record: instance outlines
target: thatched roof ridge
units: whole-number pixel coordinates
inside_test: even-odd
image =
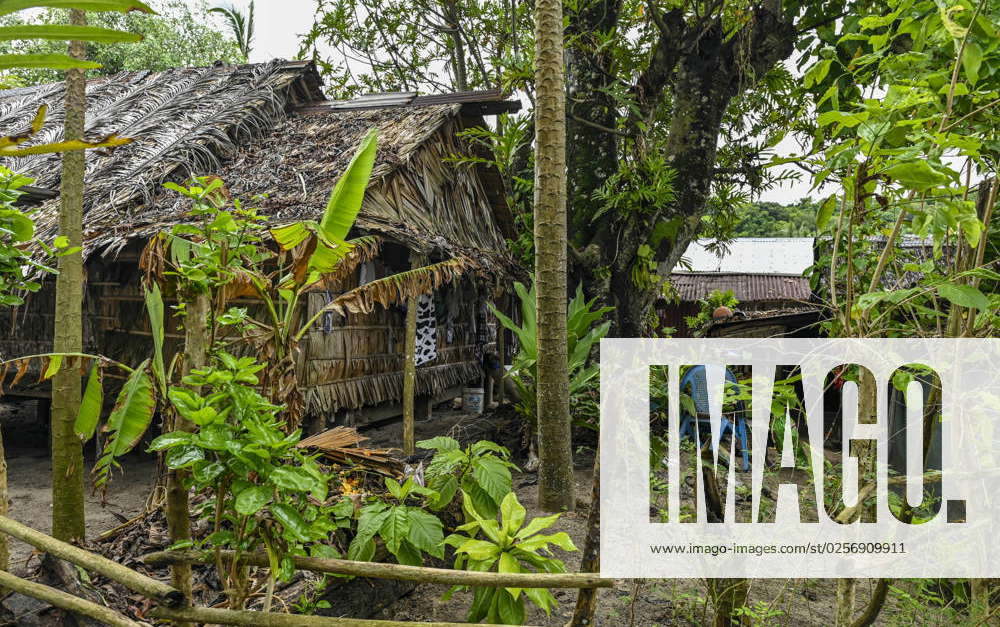
[[[503,237],[492,214],[500,190],[486,189],[471,168],[444,162],[449,156],[468,150],[455,135],[466,122],[459,104],[295,114],[295,108],[322,101],[314,66],[301,62],[274,61],[264,64],[125,73],[88,82],[88,135],[94,137],[117,133],[137,140],[110,153],[88,152],[85,207],[85,253],[114,254],[134,238],[142,238],[185,220],[186,202],[160,185],[167,180],[181,181],[193,175],[217,174],[225,180],[233,195],[253,204],[276,222],[319,217],[331,188],[369,128],[379,128],[379,150],[372,183],[358,223],[360,229],[388,234],[412,247],[459,255],[502,266],[509,264]],[[41,104],[49,104],[49,117],[38,141],[49,141],[61,135],[63,86],[59,83],[0,93],[0,132],[22,131]],[[41,155],[6,161],[8,167],[36,178],[39,188],[59,189],[59,156]],[[36,215],[41,238],[55,237],[59,199],[44,201]]]

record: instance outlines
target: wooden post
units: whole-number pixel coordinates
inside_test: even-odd
[[[410,297],[407,301],[407,305],[405,333],[404,370],[403,379],[403,453],[408,456],[413,455],[415,450],[414,439],[414,412],[416,368],[415,362],[416,325],[418,297]]]
[[[414,436],[414,406],[416,387],[416,367],[415,363],[417,310],[420,296],[411,296],[407,301],[407,309],[405,326],[403,387],[403,453],[408,456],[413,455],[415,451]],[[411,250],[411,269],[419,268],[425,264],[426,256]]]
[[[499,375],[496,379],[496,385],[499,389],[495,390],[495,393],[498,405],[502,405],[504,401],[505,392],[506,356],[507,349],[506,344],[506,329],[497,319],[497,340],[496,344],[500,367]],[[509,316],[508,309],[509,295],[505,292],[500,298],[499,306],[499,311]]]

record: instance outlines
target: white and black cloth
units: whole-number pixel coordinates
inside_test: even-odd
[[[437,356],[436,343],[436,333],[437,329],[434,300],[430,294],[422,294],[418,300],[417,312],[416,331],[415,365],[419,366],[434,360]]]

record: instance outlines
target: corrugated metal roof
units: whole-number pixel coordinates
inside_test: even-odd
[[[800,275],[815,262],[813,250],[814,238],[736,238],[728,246],[722,257],[707,249],[706,245],[715,240],[702,239],[692,242],[683,255],[690,263],[692,272],[758,273]]]
[[[704,298],[714,291],[731,291],[740,302],[795,301],[806,301],[812,296],[808,279],[804,277],[784,274],[734,273],[673,273],[669,279],[680,295],[682,301],[696,301]]]

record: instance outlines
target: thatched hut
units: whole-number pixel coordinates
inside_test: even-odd
[[[251,202],[275,224],[320,216],[333,184],[370,127],[379,129],[379,149],[373,176],[356,228],[359,234],[377,234],[383,239],[379,258],[360,267],[344,288],[408,269],[414,253],[433,261],[460,257],[471,270],[435,294],[436,345],[427,348],[432,357],[418,367],[417,393],[424,402],[455,395],[463,386],[482,378],[481,356],[494,336],[493,317],[486,317],[484,303],[516,270],[504,243],[514,229],[499,173],[484,160],[471,165],[455,162],[455,156],[483,156],[460,135],[461,130],[485,124],[482,116],[516,109],[518,103],[505,101],[495,92],[420,97],[414,94],[386,94],[345,102],[328,102],[320,90],[320,79],[311,63],[277,61],[263,64],[124,73],[88,82],[88,134],[103,136],[114,132],[137,140],[110,153],[88,152],[84,224],[87,267],[85,341],[87,350],[132,362],[147,354],[149,333],[142,305],[138,257],[149,237],[186,219],[187,205],[180,196],[161,188],[164,181],[181,182],[194,175],[215,174],[223,178],[234,197]],[[399,307],[387,307],[364,313],[330,314],[301,347],[300,377],[310,415],[390,416],[396,413],[402,390],[404,315]],[[16,311],[0,310],[0,351],[5,357],[50,351],[54,304],[52,286],[48,284]],[[49,117],[38,141],[50,140],[61,134],[63,87],[62,83],[0,92],[0,132],[22,131],[41,104],[49,104]],[[54,238],[58,215],[59,157],[44,154],[4,162],[7,167],[35,178],[36,219],[42,239]],[[310,294],[308,307],[314,313],[334,295],[329,290]],[[47,391],[23,386],[7,393],[44,396]],[[175,348],[180,333],[168,327],[168,338]]]

